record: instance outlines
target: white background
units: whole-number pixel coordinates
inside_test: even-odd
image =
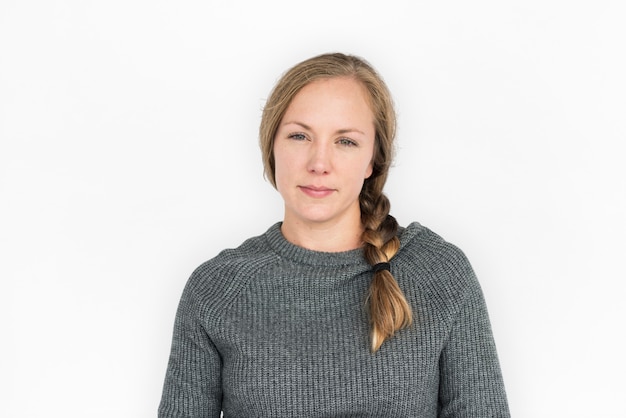
[[[562,417],[626,417],[623,407],[625,366],[624,249],[626,202],[624,150],[626,135],[626,12],[622,1],[527,0],[523,1],[257,1],[75,0],[55,1],[1,0],[0,17],[0,417],[154,417],[160,396],[176,306],[187,277],[198,264],[264,230],[283,216],[280,197],[263,178],[257,134],[261,108],[275,80],[288,67],[319,52],[340,51],[364,56],[381,72],[393,92],[399,114],[398,157],[387,187],[394,213],[402,225],[417,220],[461,247],[472,261],[486,294],[513,415],[519,418]]]

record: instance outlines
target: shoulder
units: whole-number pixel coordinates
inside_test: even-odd
[[[428,228],[417,222],[414,222],[401,230],[400,235],[401,247],[398,255],[406,262],[413,263],[418,263],[422,265],[442,265],[449,269],[471,269],[469,262],[463,251],[454,244],[449,242]]]
[[[455,305],[461,302],[469,294],[480,290],[478,282],[471,265],[464,252],[454,244],[449,242],[428,228],[414,221],[400,232],[401,249],[396,256],[399,269],[408,286],[414,287],[430,300],[449,301]]]
[[[253,271],[267,262],[267,259],[273,257],[274,253],[268,244],[265,234],[246,239],[240,246],[233,248],[223,249],[217,256],[203,263],[194,271],[194,275],[201,277],[215,277],[223,276],[236,277],[248,270]]]
[[[225,249],[216,256],[198,266],[193,272],[187,282],[184,293],[192,295],[205,306],[205,309],[213,309],[220,310],[225,308],[233,301],[255,273],[275,260],[277,256],[268,244],[265,233],[248,239],[238,247]]]

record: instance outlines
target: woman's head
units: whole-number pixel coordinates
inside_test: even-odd
[[[374,116],[374,124],[376,133],[373,160],[373,174],[365,181],[364,188],[369,193],[378,194],[382,192],[393,157],[396,119],[393,103],[390,93],[385,83],[371,65],[361,58],[337,53],[321,55],[308,59],[294,66],[283,75],[274,88],[264,108],[260,128],[260,142],[266,178],[276,187],[275,170],[275,163],[273,151],[275,136],[281,121],[291,102],[296,95],[303,87],[316,80],[338,77],[350,77],[362,84],[366,91],[371,110]]]

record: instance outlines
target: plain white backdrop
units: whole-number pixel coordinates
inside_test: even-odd
[[[178,298],[190,273],[199,263],[264,231],[283,216],[280,197],[263,178],[257,133],[263,103],[276,79],[290,66],[317,53],[339,51],[365,56],[382,74],[394,95],[399,116],[398,156],[386,189],[401,225],[417,220],[464,250],[475,268],[486,295],[513,415],[518,418],[567,417],[626,417],[623,407],[626,369],[624,238],[626,234],[626,151],[626,15],[623,1],[528,0],[524,1],[294,1],[1,0],[0,17],[0,417],[154,417],[160,397]]]

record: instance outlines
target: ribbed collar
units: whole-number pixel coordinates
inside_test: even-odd
[[[282,222],[277,222],[268,229],[264,235],[270,247],[281,257],[292,261],[301,264],[320,266],[338,266],[359,265],[368,266],[361,248],[357,249],[339,252],[324,252],[307,249],[293,244],[286,240],[281,231]],[[400,228],[398,232],[401,243],[401,248],[416,235],[422,226],[415,222],[410,224],[407,228]]]

